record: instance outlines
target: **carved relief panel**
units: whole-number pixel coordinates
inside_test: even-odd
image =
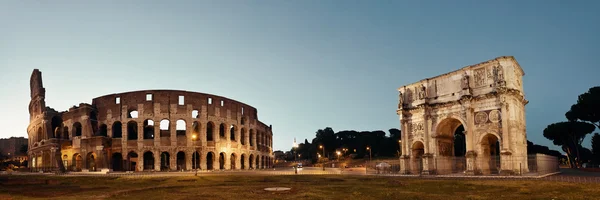
[[[477,69],[474,70],[474,75],[473,80],[474,78],[474,83],[475,87],[482,87],[486,85],[487,76],[486,72],[486,68],[484,67]]]

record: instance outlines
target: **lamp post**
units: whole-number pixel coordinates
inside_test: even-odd
[[[338,162],[339,161],[341,153],[342,152],[338,151],[336,153],[338,157],[337,160],[338,158]]]
[[[323,155],[324,159],[325,158],[325,149],[323,145],[320,145],[319,148],[322,149]],[[323,172],[325,169],[325,160],[324,160],[322,166]]]
[[[369,151],[369,160],[371,163],[372,158],[371,157],[371,148],[369,147],[365,148]]]

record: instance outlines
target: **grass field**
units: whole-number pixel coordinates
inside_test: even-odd
[[[456,180],[385,177],[319,175],[315,176],[221,176],[133,178],[121,177],[71,177],[37,176],[0,176],[0,199],[82,199],[86,200],[99,199],[141,199],[145,200],[158,199],[174,200],[179,199],[270,199],[343,199],[347,200],[366,199],[442,199],[446,200],[457,199],[574,199],[600,199],[600,184],[513,180]],[[290,187],[291,191],[277,192],[263,191],[267,187]]]

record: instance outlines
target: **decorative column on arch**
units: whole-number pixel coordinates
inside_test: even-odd
[[[402,137],[401,146],[403,150],[402,152],[402,156],[400,158],[400,173],[403,174],[409,174],[410,172],[410,155],[411,153],[408,147],[410,142],[409,140],[408,142],[408,134],[407,121],[406,119],[402,119],[402,115],[401,111],[399,111],[400,119],[401,125],[400,123],[402,133],[401,136]]]
[[[509,112],[510,112],[508,103],[506,102],[506,98],[502,95],[498,98],[500,98],[500,109],[501,127],[499,131],[500,138],[497,138],[501,141],[500,158],[500,174],[505,175],[509,175],[519,171],[514,165],[512,157],[512,152],[510,151],[511,147],[511,143],[510,138],[511,140],[510,129]]]
[[[473,108],[469,106],[466,110],[466,124],[467,122],[465,129],[466,147],[466,151],[467,151],[465,156],[466,158],[466,174],[469,175],[474,175],[478,173],[477,170],[477,162],[476,164],[477,155],[476,150],[475,152],[474,147],[476,143],[475,131],[474,114],[474,110]]]
[[[424,110],[424,118],[423,122],[424,134],[423,132],[424,138],[424,151],[425,151],[422,157],[423,167],[422,174],[428,175],[431,174],[435,174],[436,166],[434,166],[434,160],[433,162],[434,157],[429,148],[432,145],[428,144],[430,143],[430,127],[431,119],[430,110],[431,109],[426,106]]]

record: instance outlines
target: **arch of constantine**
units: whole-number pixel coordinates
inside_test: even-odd
[[[473,65],[464,67],[458,70],[403,86],[399,88],[399,102],[397,112],[399,116],[402,131],[401,146],[402,153],[401,160],[401,172],[408,174],[442,174],[463,173],[472,175],[477,174],[510,174],[527,172],[528,168],[526,131],[525,120],[525,106],[528,102],[524,96],[522,82],[523,70],[513,56],[505,56]]]

